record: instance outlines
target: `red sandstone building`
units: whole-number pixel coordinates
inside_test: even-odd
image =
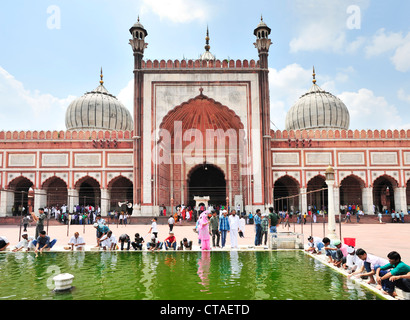
[[[268,71],[268,56],[271,43],[269,28],[262,20],[254,31],[258,60],[216,60],[210,51],[208,34],[206,40],[205,53],[198,60],[144,60],[147,32],[139,21],[130,30],[132,37],[130,41],[134,56],[134,106],[133,115],[104,87],[102,78],[99,87],[70,103],[66,115],[67,131],[0,132],[0,216],[12,215],[13,207],[32,205],[36,209],[40,207],[67,204],[70,211],[76,204],[100,206],[103,214],[118,206],[118,202],[133,203],[133,214],[145,216],[158,215],[163,205],[169,210],[179,204],[195,205],[195,196],[210,197],[209,203],[216,205],[228,205],[248,212],[273,206],[277,208],[305,212],[310,208],[327,208],[327,191],[310,192],[326,188],[324,173],[329,164],[335,169],[336,177],[334,204],[337,212],[342,205],[358,205],[368,214],[385,209],[406,212],[410,199],[410,131],[349,131],[349,109],[336,97],[320,88],[314,79],[311,89],[289,110],[284,131],[271,131],[270,126],[270,105]]]

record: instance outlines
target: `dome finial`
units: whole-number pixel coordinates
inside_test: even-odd
[[[100,75],[101,81],[100,79],[100,83],[102,86],[104,82],[103,79],[103,70],[101,66],[101,71]]]
[[[209,33],[209,28],[207,25],[206,39],[205,37],[206,42],[205,49],[208,53],[210,49],[209,40],[210,40]]]
[[[316,80],[315,76],[316,78],[315,68],[313,65],[313,82],[312,80],[313,84],[316,84]]]

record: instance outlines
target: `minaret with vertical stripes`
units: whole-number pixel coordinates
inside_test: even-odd
[[[134,55],[134,137],[133,135],[134,144],[133,185],[134,183],[133,194],[133,215],[137,216],[141,214],[142,192],[142,140],[142,130],[143,122],[142,118],[143,100],[143,86],[144,76],[142,66],[142,62],[144,51],[148,44],[144,41],[148,34],[147,32],[141,23],[139,17],[137,21],[130,29],[132,37],[130,44],[132,47]]]
[[[270,107],[269,84],[269,78],[268,61],[269,49],[272,42],[269,36],[272,30],[266,25],[261,15],[261,20],[254,32],[256,39],[255,46],[258,50],[260,68],[259,73],[260,113],[261,117],[260,118],[262,130],[262,137],[263,141],[262,146],[262,164],[263,172],[262,170],[263,183],[262,187],[263,193],[263,201],[266,212],[269,207],[273,207],[273,188],[272,165],[271,143],[270,128]]]

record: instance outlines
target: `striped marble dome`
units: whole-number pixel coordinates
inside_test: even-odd
[[[314,78],[313,84],[309,91],[300,98],[291,108],[288,112],[286,118],[286,130],[307,130],[318,129],[323,130],[338,129],[349,130],[350,118],[349,111],[345,105],[341,100],[330,93],[323,90],[316,84],[316,80]]]
[[[115,130],[122,131],[133,130],[133,120],[130,112],[116,97],[110,94],[104,86],[102,79],[99,86],[94,90],[73,101],[69,106],[66,112],[65,122],[67,130],[99,130]]]

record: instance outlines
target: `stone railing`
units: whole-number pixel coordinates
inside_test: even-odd
[[[133,131],[85,131],[79,130],[81,131],[0,131],[0,141],[21,140],[91,140],[108,139],[112,140],[119,139],[131,139],[133,135]]]
[[[251,60],[230,60],[226,59],[226,60],[187,60],[166,60],[168,61],[162,60],[148,60],[142,62],[142,68],[145,69],[237,69],[254,69],[259,68],[259,61]]]
[[[410,130],[289,130],[291,131],[283,130],[284,131],[278,130],[271,130],[271,137],[274,139],[410,139]]]

